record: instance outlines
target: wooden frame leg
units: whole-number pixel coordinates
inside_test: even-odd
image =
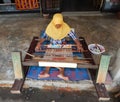
[[[22,69],[21,57],[20,52],[12,52],[12,57],[13,67],[14,71],[15,79],[14,83],[11,89],[11,93],[13,93],[17,94],[21,93],[21,89],[23,85],[24,81],[23,68]]]
[[[99,68],[97,77],[96,82],[97,83],[105,83],[106,77],[108,71],[110,60],[110,56],[108,55],[102,55],[101,58]]]
[[[110,56],[108,55],[102,55],[101,58],[98,72],[96,83],[94,83],[96,90],[98,94],[99,100],[105,101],[106,99],[107,101],[110,100],[109,94],[108,93],[104,84],[106,79],[106,77],[108,70],[110,60]]]

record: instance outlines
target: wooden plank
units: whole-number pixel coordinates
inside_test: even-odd
[[[30,46],[27,52],[31,54],[35,52],[35,48],[38,41],[34,40],[39,38],[37,37],[33,37],[32,41],[31,42]],[[26,55],[24,60],[29,59],[31,59],[31,56],[27,55]]]
[[[98,65],[87,64],[79,63],[77,65],[78,68],[83,68],[94,69],[98,69]],[[23,66],[38,66],[39,62],[38,64],[38,61],[32,60],[29,60],[22,62]]]
[[[10,92],[14,94],[20,94],[21,92],[21,90],[23,86],[27,72],[28,72],[28,66],[23,66],[24,77],[20,77],[17,73],[18,77],[15,78],[22,78],[20,79],[15,79],[14,83],[13,84]],[[33,53],[36,45],[38,43],[34,40],[39,37],[34,37],[27,52],[29,53]],[[31,57],[27,55],[26,55],[24,60],[27,59],[31,59]],[[14,56],[15,54],[14,55],[13,53],[13,58],[15,62],[16,56]],[[17,57],[18,57],[18,56],[17,55]],[[15,58],[14,59],[14,57],[15,57]],[[18,73],[19,73],[19,72],[18,71]]]
[[[47,62],[43,61],[45,62],[39,62],[39,66],[46,66],[50,67],[48,66],[55,67],[62,67],[67,68],[65,67],[72,68],[77,68],[77,63],[73,63],[61,62]]]
[[[23,84],[24,83],[23,79],[24,81],[23,77],[24,79],[23,71],[22,67],[21,60],[20,52],[12,52],[12,58],[14,71],[15,79],[14,84],[13,84],[10,92],[14,94],[18,94],[22,93],[20,92]]]
[[[95,61],[94,60],[92,60],[91,64],[94,66],[96,66],[96,69],[92,70],[94,69],[89,69],[90,74],[94,85],[98,96],[99,101],[100,100],[104,100],[102,101],[107,100],[105,101],[110,100],[110,98],[105,86],[103,82],[102,84],[96,83],[96,77],[95,77],[97,73],[98,65],[95,65]],[[81,43],[82,44],[84,49],[87,50],[88,50],[88,47],[86,42],[84,38],[82,37],[79,38],[79,39]],[[85,58],[91,58],[94,59],[93,58],[90,52],[90,51],[86,52],[83,52]],[[91,65],[91,67],[92,67],[92,66]]]
[[[23,71],[21,61],[21,57],[20,52],[12,52],[12,57],[13,67],[14,71],[15,79],[21,79],[25,76],[23,76]]]
[[[92,65],[95,65],[95,61],[94,61],[90,51],[89,52],[88,46],[84,38],[83,37],[79,37],[79,40],[82,45],[82,46],[85,51],[83,53],[85,58],[91,58],[92,59],[91,62]]]
[[[24,79],[15,79],[15,80],[10,92],[13,94],[20,94],[21,92],[22,87],[24,82]]]
[[[102,55],[101,57],[100,64],[97,77],[96,82],[97,83],[105,83],[106,79],[106,77],[108,70],[110,60],[110,56],[108,55]]]
[[[38,37],[33,37],[33,38],[29,47],[27,53],[30,53],[31,54],[35,52],[35,49],[37,42],[35,39],[38,39]],[[26,76],[29,68],[28,66],[30,65],[28,65],[25,67],[23,64],[24,72],[25,76]],[[32,59],[32,57],[26,54],[25,59],[24,57],[24,61],[26,61],[26,59]],[[37,63],[37,65],[38,65],[38,64]]]
[[[94,85],[98,96],[98,99],[101,101],[106,101],[110,100],[110,97],[108,93],[104,84],[105,83],[98,84],[100,83],[96,83],[96,78],[97,70],[92,70],[90,69],[89,71]]]
[[[110,98],[105,86],[103,83],[99,84],[100,83],[94,83],[98,96],[98,99],[101,101],[106,101],[110,100]]]

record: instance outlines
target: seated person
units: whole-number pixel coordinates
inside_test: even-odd
[[[35,48],[35,51],[38,52],[40,51],[41,44],[49,37],[50,39],[50,43],[54,45],[57,44],[64,44],[65,42],[65,37],[69,36],[70,37],[73,39],[77,46],[77,50],[81,52],[83,51],[82,45],[81,45],[79,41],[76,37],[74,33],[71,29],[68,24],[63,21],[63,17],[62,14],[58,13],[54,14],[53,18],[49,24],[48,25],[44,33],[43,34],[43,35],[40,39],[40,40],[37,44]],[[56,76],[64,80],[69,80],[69,78],[68,77],[64,75],[64,68],[57,68],[60,70],[60,74]],[[50,76],[49,73],[50,67],[46,67],[46,68],[43,74],[39,74],[39,77],[42,78],[46,78]]]

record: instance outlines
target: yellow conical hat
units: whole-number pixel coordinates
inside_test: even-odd
[[[45,32],[46,32],[47,35],[55,40],[60,40],[67,36],[71,29],[70,28],[68,24],[67,24],[63,21],[63,17],[62,14],[58,13],[57,13],[55,14],[54,15],[52,21],[49,23],[47,27]],[[57,29],[55,26],[57,24],[61,24],[62,26],[61,27]]]

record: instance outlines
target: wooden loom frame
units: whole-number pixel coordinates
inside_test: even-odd
[[[83,46],[84,50],[86,50],[88,51],[83,52],[85,58],[88,59],[86,58],[91,58],[90,64],[83,64],[77,63],[77,66],[80,68],[88,68],[93,81],[93,83],[96,89],[98,96],[99,100],[109,100],[110,98],[107,91],[105,86],[104,84],[108,68],[110,57],[105,55],[104,57],[104,54],[101,60],[100,65],[100,66],[95,64],[95,63],[89,50],[88,49],[88,47],[84,38],[83,37],[79,37],[79,40]],[[16,94],[20,94],[21,92],[21,90],[23,86],[26,76],[29,66],[38,66],[38,62],[34,61],[31,59],[32,57],[28,55],[26,55],[23,62],[21,60],[20,56],[20,52],[12,52],[13,70],[14,68],[15,79],[11,89],[11,93]],[[33,39],[27,52],[31,54],[34,53],[35,46],[36,46],[38,37],[33,37]],[[102,75],[100,79],[101,71],[104,71],[100,69],[104,68],[103,69],[105,68],[105,72],[102,78]],[[107,62],[107,64],[103,65],[105,64],[102,62]],[[97,75],[97,81],[96,79],[95,75],[96,77]],[[99,72],[98,70],[99,68]],[[98,72],[98,76],[97,74]]]

